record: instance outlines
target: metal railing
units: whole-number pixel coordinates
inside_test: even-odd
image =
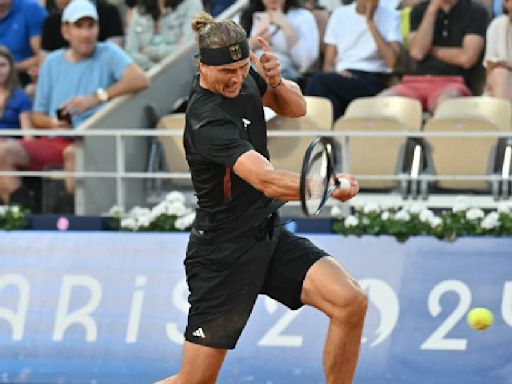
[[[73,172],[67,172],[58,170],[38,171],[0,171],[0,176],[33,176],[47,178],[58,178],[72,177],[76,179],[75,205],[77,214],[83,214],[84,195],[81,181],[88,178],[105,179],[115,180],[115,204],[126,209],[126,190],[125,181],[132,179],[190,179],[190,174],[186,172],[150,172],[130,171],[126,169],[126,163],[125,140],[129,137],[149,138],[154,137],[174,137],[183,135],[181,130],[127,129],[64,130],[38,130],[0,130],[0,138],[8,136],[57,136],[74,138],[77,169]],[[346,156],[349,151],[351,137],[404,137],[408,138],[451,137],[455,138],[468,137],[482,137],[507,138],[512,141],[512,132],[447,132],[387,131],[373,132],[349,131],[282,131],[268,130],[268,137],[315,137],[320,136],[336,138],[341,142],[341,156],[344,167],[349,166]],[[355,175],[361,180],[396,180],[400,182],[434,182],[440,180],[478,180],[507,183],[511,182],[510,173],[511,149],[508,145],[501,174],[493,174],[477,176],[471,175],[445,175],[423,174],[416,169],[407,174],[383,175]],[[104,137],[115,138],[115,146],[114,150],[116,155],[115,167],[114,171],[84,171],[85,167],[83,155],[83,141],[84,137]]]

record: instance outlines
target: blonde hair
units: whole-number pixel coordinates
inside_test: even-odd
[[[191,24],[192,28],[196,34],[196,38],[199,48],[216,48],[225,47],[239,42],[248,38],[242,27],[232,20],[216,20],[209,14],[202,12],[195,16]]]

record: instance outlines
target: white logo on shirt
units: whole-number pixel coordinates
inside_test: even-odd
[[[242,118],[242,121],[244,125],[244,128],[248,128],[246,127],[251,124],[251,121],[245,118]]]

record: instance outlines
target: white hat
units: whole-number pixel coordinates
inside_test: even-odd
[[[65,8],[62,15],[61,22],[64,23],[74,23],[82,18],[89,17],[98,22],[98,14],[95,6],[88,0],[72,0]]]

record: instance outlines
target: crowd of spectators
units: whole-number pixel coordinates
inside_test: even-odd
[[[443,98],[483,93],[512,101],[512,0],[250,0],[237,19],[248,34],[251,49],[258,55],[260,49],[256,37],[264,37],[278,56],[284,77],[298,81],[305,94],[328,97],[334,105],[334,119],[342,116],[347,105],[355,98],[365,96],[398,95],[420,99],[426,111],[432,112]],[[193,36],[189,20],[202,9],[216,16],[236,1],[225,0],[0,0],[0,128],[72,128],[77,126],[113,97],[138,91],[148,86],[149,80],[145,72],[160,62]],[[61,138],[0,138],[0,170],[31,169],[59,166],[71,170],[74,165],[72,141]],[[27,200],[21,181],[13,177],[0,177],[0,204]],[[66,182],[67,192],[73,192],[72,179]],[[82,15],[78,19],[69,14]]]

